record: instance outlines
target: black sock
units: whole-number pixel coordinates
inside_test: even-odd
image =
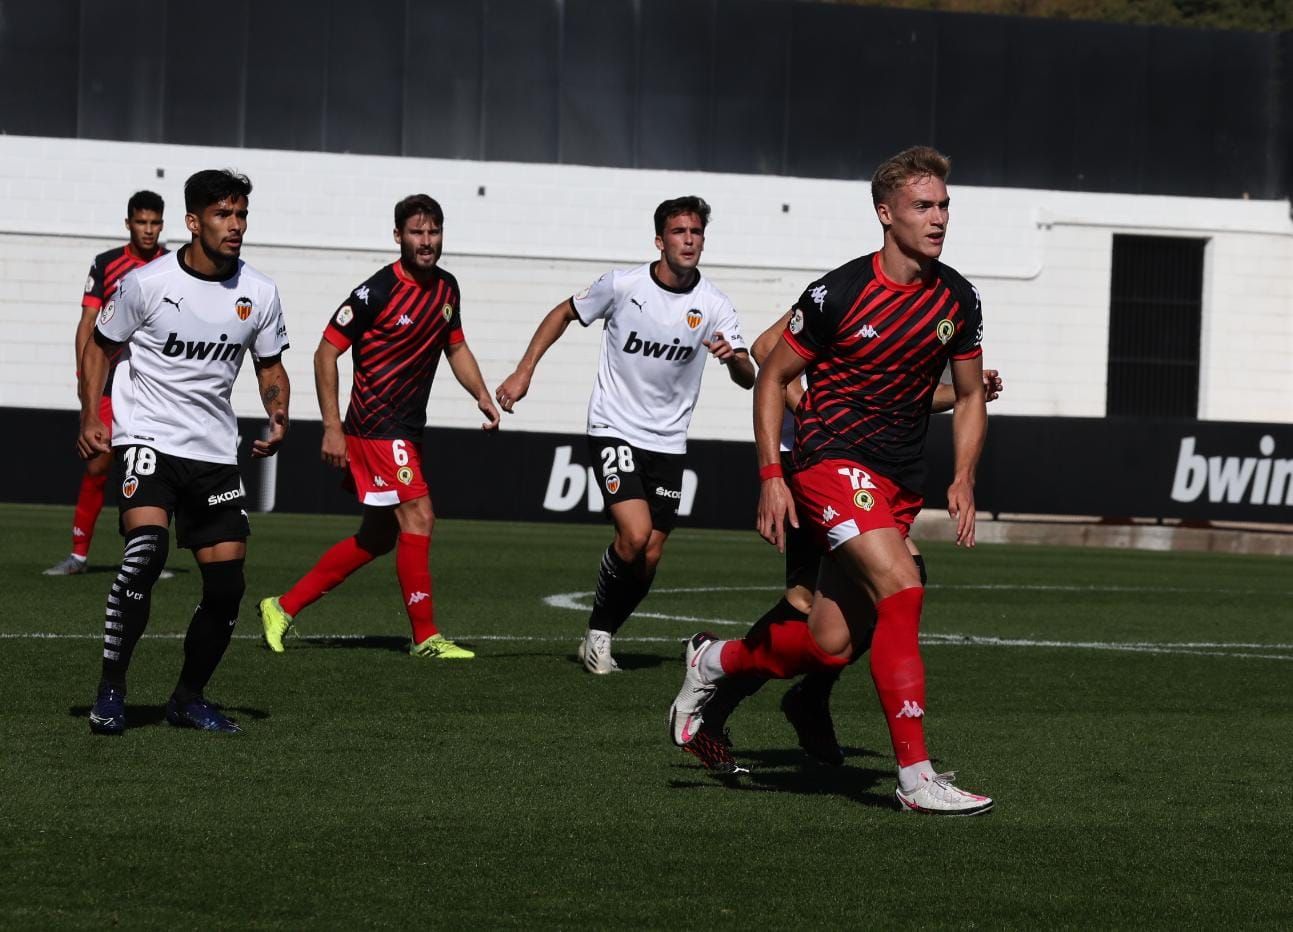
[[[621,559],[612,545],[607,548],[600,565],[594,603],[588,624],[588,629],[606,631],[614,635],[625,622],[649,591],[655,574],[644,580],[639,577],[634,566]]]
[[[169,530],[165,527],[147,525],[126,533],[122,562],[107,599],[105,618],[101,680],[124,691],[127,673],[134,650],[148,623],[152,588],[165,564],[169,546]]]
[[[184,662],[174,696],[182,701],[200,696],[221,660],[231,640],[245,586],[242,559],[200,564],[203,581],[203,595],[191,621],[184,642]]]
[[[827,704],[832,691],[844,668],[837,667],[827,670],[819,670],[806,674],[795,688],[806,698],[821,704]]]

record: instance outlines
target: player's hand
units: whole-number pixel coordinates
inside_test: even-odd
[[[786,542],[786,523],[798,529],[799,524],[793,499],[783,478],[774,477],[762,481],[756,523],[757,530],[764,539],[776,546],[779,552],[784,553]]]
[[[1004,384],[998,370],[992,369],[984,369],[983,375],[985,394],[985,402],[991,402],[997,399],[1004,388]]]
[[[349,461],[348,451],[343,430],[340,425],[324,427],[321,449],[321,458],[326,464],[338,468],[345,468]]]
[[[948,514],[957,521],[956,545],[972,548],[975,544],[976,510],[972,484],[964,480],[956,480],[948,487]]]
[[[253,458],[262,458],[274,456],[279,446],[285,437],[288,429],[288,417],[285,411],[280,410],[271,415],[268,422],[268,438],[253,440],[251,454]]]
[[[716,331],[712,340],[704,340],[703,344],[714,357],[721,363],[725,364],[731,360],[735,354],[735,350],[727,340],[722,332]]]
[[[487,418],[486,422],[482,424],[482,430],[488,431],[498,429],[500,422],[500,415],[486,389],[478,398],[478,407],[481,412]]]
[[[499,404],[505,412],[512,413],[514,405],[525,397],[528,392],[530,381],[530,375],[518,368],[498,387],[495,396]]]
[[[80,458],[88,460],[101,453],[111,452],[108,430],[97,414],[93,413],[81,417],[81,428],[76,445],[77,452]]]

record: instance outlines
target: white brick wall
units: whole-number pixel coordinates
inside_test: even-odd
[[[139,187],[157,189],[169,202],[168,242],[182,243],[182,180],[198,168],[229,165],[249,174],[255,185],[245,258],[278,280],[295,348],[286,356],[296,391],[295,416],[315,418],[310,356],[326,317],[348,290],[394,256],[390,211],[397,198],[422,189],[442,200],[447,214],[445,264],[463,283],[466,334],[491,386],[511,372],[541,314],[612,265],[627,266],[653,257],[651,214],[659,200],[685,193],[701,193],[715,206],[705,262],[706,273],[734,299],[750,339],[780,314],[814,275],[879,244],[866,185],[822,180],[187,147],[0,136],[0,324],[10,336],[0,349],[0,405],[75,408],[71,343],[81,287],[91,256],[123,241],[122,217],[127,196]],[[1209,419],[1293,422],[1293,231],[1287,203],[1082,194],[1009,189],[958,188],[953,184],[953,226],[945,258],[978,285],[984,299],[986,361],[1004,372],[1008,391],[993,410],[1004,413],[1096,417],[1104,414],[1111,237],[1116,231],[1208,237],[1200,414]],[[574,327],[548,355],[510,429],[580,431],[602,332]],[[750,436],[749,396],[733,387],[713,365],[693,425],[692,436],[741,439]],[[431,400],[431,423],[473,427],[478,414],[445,368]],[[239,414],[255,415],[259,409],[249,374],[234,393]]]

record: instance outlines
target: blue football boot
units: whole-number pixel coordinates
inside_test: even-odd
[[[102,682],[98,689],[96,699],[89,716],[90,729],[93,734],[119,736],[124,732],[126,725],[125,702],[125,692],[123,688]]]
[[[241,727],[234,721],[225,716],[212,704],[202,696],[183,701],[173,695],[167,703],[165,716],[168,723],[175,726],[194,728],[199,730],[232,734],[242,733]]]

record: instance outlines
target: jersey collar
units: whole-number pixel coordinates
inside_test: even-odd
[[[430,281],[424,284],[410,275],[404,267],[401,259],[396,259],[392,266],[394,272],[398,280],[410,286],[417,288],[431,288],[438,284],[441,276],[440,270],[438,264],[434,269],[435,275]]]
[[[902,293],[913,293],[931,286],[937,277],[937,262],[935,262],[934,269],[935,273],[929,282],[920,279],[909,284],[899,284],[888,278],[883,269],[880,250],[872,254],[872,266],[876,280],[886,289]]]
[[[211,282],[220,282],[229,281],[237,275],[242,263],[241,259],[237,260],[226,275],[218,276],[211,276],[200,273],[188,266],[184,260],[191,244],[185,244],[179,248],[177,255],[177,263],[182,270],[192,277],[202,281]]]
[[[686,288],[677,288],[666,285],[657,277],[655,269],[656,265],[656,261],[664,261],[662,260],[657,260],[649,263],[648,266],[651,279],[661,289],[674,294],[687,294],[693,291],[699,284],[701,280],[701,274],[697,268],[696,272],[696,276],[692,284]]]

